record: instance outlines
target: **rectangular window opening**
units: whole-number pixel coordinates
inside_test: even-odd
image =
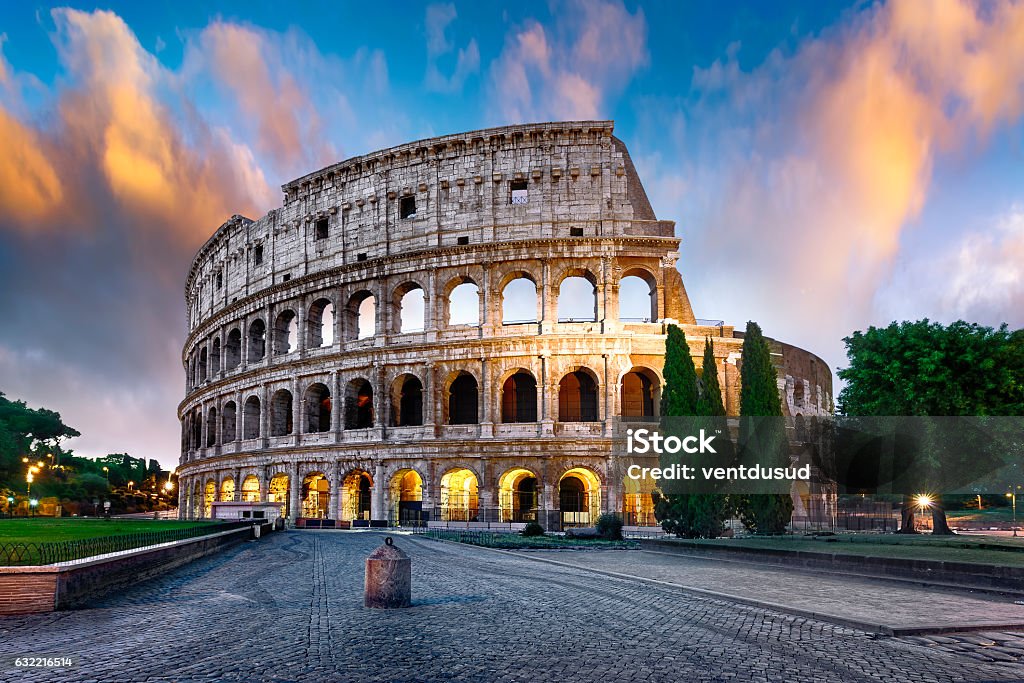
[[[526,180],[520,181],[513,181],[510,183],[511,193],[510,203],[514,205],[524,204],[528,204],[528,190]]]
[[[468,245],[469,243],[469,237],[467,236],[459,236],[461,237],[457,237],[457,244],[460,245]]]
[[[254,250],[254,261],[255,265],[262,265],[263,261],[264,251],[262,245],[257,245]]]
[[[570,227],[570,236],[578,237],[582,237],[584,234],[583,228],[575,227]]]
[[[216,285],[217,289],[221,289],[223,286],[223,277],[221,273],[217,273],[216,278]]]
[[[400,219],[416,218],[416,202],[414,196],[405,196],[400,198],[399,211]]]
[[[315,239],[320,240],[327,239],[329,232],[329,222],[327,218],[320,218],[315,223]]]
[[[362,261],[367,261],[367,253],[360,253],[358,254],[357,255],[357,261],[363,262]]]
[[[289,281],[291,279],[291,275],[289,274],[284,274],[282,279],[285,282]]]

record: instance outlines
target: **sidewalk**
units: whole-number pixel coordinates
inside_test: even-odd
[[[515,551],[515,555],[612,574],[662,582],[701,594],[715,596],[885,634],[900,635],[976,630],[1024,629],[1024,605],[1015,604],[1013,598],[984,593],[919,585],[911,583],[827,573],[649,551],[544,551]]]

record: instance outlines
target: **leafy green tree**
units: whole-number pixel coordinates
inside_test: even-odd
[[[758,427],[757,440],[759,454],[768,456],[771,462],[761,462],[766,467],[789,466],[788,444],[781,420],[757,424],[751,417],[782,417],[782,410],[775,367],[772,362],[770,348],[758,324],[751,321],[746,326],[742,351],[740,411],[740,448],[750,448],[754,440],[754,429]],[[760,494],[737,497],[736,506],[741,520],[748,529],[760,534],[782,534],[792,515],[793,505],[790,494]]]
[[[865,331],[857,331],[844,339],[849,365],[837,373],[845,383],[838,400],[839,412],[852,416],[999,416],[1024,414],[1024,329],[1010,333],[1005,325],[995,329],[959,320],[947,326],[924,319],[919,321],[894,322],[883,328],[870,327]],[[934,534],[951,534],[940,492],[931,505]],[[909,493],[904,498],[901,533],[914,533],[914,505]],[[925,461],[920,464],[922,469],[938,467],[939,463]]]

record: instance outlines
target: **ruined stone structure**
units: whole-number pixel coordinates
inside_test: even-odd
[[[624,144],[614,136],[610,120],[512,126],[427,139],[350,159],[285,184],[283,206],[254,221],[237,214],[221,226],[195,257],[186,284],[189,333],[183,352],[187,393],[179,408],[182,431],[179,501],[186,517],[206,517],[214,500],[276,501],[292,520],[321,518],[358,525],[411,522],[516,524],[535,519],[548,529],[591,523],[602,510],[623,513],[628,524],[654,524],[650,495],[624,482],[610,447],[616,417],[658,415],[666,328],[673,321],[684,328],[699,368],[705,337],[712,337],[727,409],[738,412],[741,341],[724,322],[696,320],[676,265],[679,243],[672,221],[657,220]],[[783,401],[790,414],[820,414],[831,408],[831,374],[825,363],[806,351],[775,342]]]

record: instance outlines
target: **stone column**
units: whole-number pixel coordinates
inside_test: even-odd
[[[306,319],[307,309],[303,301],[297,308],[296,314],[297,338],[297,349],[299,357],[302,358],[306,356],[306,339],[308,322]]]
[[[480,436],[483,438],[492,438],[494,435],[494,422],[492,414],[491,395],[491,383],[489,375],[489,364],[486,357],[481,357],[481,380],[479,386],[478,409],[482,414],[480,417]]]
[[[542,276],[538,288],[538,293],[540,301],[541,312],[540,319],[540,334],[548,334],[552,332],[554,323],[557,323],[557,298],[552,290],[551,279],[551,266],[548,259],[542,259]]]
[[[434,367],[432,363],[424,363],[422,375],[423,379],[422,396],[423,423],[425,427],[434,427],[437,423],[437,413],[433,394],[435,381],[434,374]]]
[[[335,370],[332,374],[332,384],[331,423],[330,428],[336,442],[341,441],[342,433],[342,415],[344,403],[344,399],[341,388],[341,370]]]
[[[266,383],[263,383],[260,388],[260,431],[259,435],[262,448],[267,448],[269,441],[269,419],[271,408],[269,404],[268,388]]]
[[[240,324],[240,331],[241,337],[240,352],[241,356],[239,365],[240,371],[245,371],[248,365],[249,347],[249,325],[247,320],[243,320]]]
[[[273,311],[272,307],[269,303],[265,309],[264,314],[265,318],[264,361],[267,367],[274,365],[274,340],[275,332],[274,321],[272,315]]]
[[[188,498],[187,479],[179,477],[178,482],[178,519],[188,519]]]
[[[333,464],[331,475],[332,475],[331,486],[331,495],[334,501],[333,507],[337,514],[333,517],[340,520],[342,517],[342,466],[341,462],[336,460]]]
[[[298,462],[292,462],[290,466],[289,485],[288,515],[293,523],[301,514],[301,500],[302,476],[299,464]]]
[[[549,436],[553,434],[553,429],[554,417],[552,414],[551,386],[549,360],[549,356],[543,353],[540,357],[541,365],[541,376],[539,379],[539,396],[538,394],[539,406],[538,415],[541,422],[541,434]]]
[[[298,377],[293,377],[290,383],[290,387],[292,395],[292,436],[291,440],[294,445],[298,445],[300,442],[301,423],[303,404],[303,399],[300,398],[298,381]]]
[[[242,476],[240,468],[236,467],[233,471],[232,474],[235,485],[234,493],[232,501],[241,501],[242,499],[241,491],[242,487]]]
[[[272,465],[264,465],[257,473],[259,480],[259,502],[267,502],[269,499],[269,486],[272,470]]]
[[[379,463],[374,466],[373,485],[371,489],[371,521],[387,520],[385,495],[388,485],[384,480],[384,466]]]
[[[236,422],[235,427],[235,441],[240,443],[244,438],[243,428],[244,408],[244,396],[240,389],[235,394],[236,411],[235,418]],[[236,446],[236,453],[238,449]]]

